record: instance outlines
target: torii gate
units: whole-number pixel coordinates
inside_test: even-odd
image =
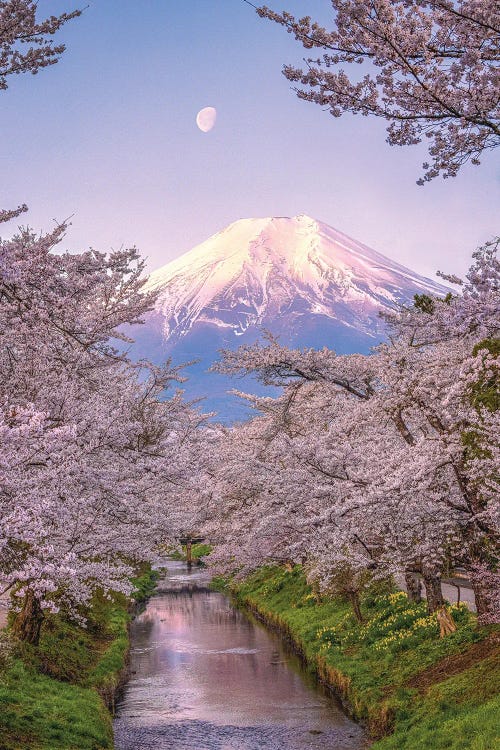
[[[186,546],[186,561],[189,569],[192,567],[192,544],[200,543],[205,541],[204,537],[194,536],[185,536],[178,538],[181,545]]]

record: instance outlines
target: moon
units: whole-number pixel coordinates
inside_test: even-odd
[[[196,117],[196,123],[199,129],[203,132],[209,132],[214,126],[216,121],[217,113],[214,107],[209,106],[204,108],[199,111]]]

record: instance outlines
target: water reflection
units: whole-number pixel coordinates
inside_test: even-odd
[[[297,750],[305,748],[356,750],[364,746],[360,728],[347,719],[330,697],[309,680],[296,657],[287,653],[279,639],[243,613],[235,609],[225,596],[208,590],[206,574],[196,568],[191,574],[182,563],[168,563],[168,572],[145,610],[132,624],[131,677],[117,711],[115,730],[117,750],[183,750]]]

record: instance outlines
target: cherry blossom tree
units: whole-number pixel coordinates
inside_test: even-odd
[[[40,70],[57,62],[65,50],[65,44],[54,44],[52,38],[66,22],[82,14],[80,10],[49,17],[42,20],[37,20],[37,11],[38,3],[33,0],[4,0],[0,5],[0,90],[8,88],[8,76],[29,72],[36,75]]]
[[[289,561],[304,564],[308,579],[320,591],[342,593],[351,603],[356,616],[360,618],[359,593],[370,579],[415,571],[423,557],[425,564],[419,567],[434,598],[428,597],[433,610],[442,604],[438,575],[452,541],[455,526],[449,512],[422,501],[423,483],[397,490],[397,473],[407,460],[398,430],[380,430],[384,417],[373,402],[361,404],[343,391],[336,392],[325,382],[305,382],[288,388],[279,399],[255,399],[256,404],[267,417],[254,419],[250,425],[238,427],[229,436],[221,464],[224,468],[220,486],[221,498],[219,512],[214,511],[220,535],[210,535],[224,546],[211,557],[221,571],[234,570],[244,574],[264,563]],[[236,455],[234,474],[229,472],[233,451],[243,451],[245,458]]]
[[[56,64],[66,48],[64,44],[55,45],[51,37],[55,35],[63,25],[72,19],[81,15],[81,10],[37,20],[38,3],[34,0],[5,0],[0,3],[0,91],[7,89],[9,76],[28,72],[34,75],[44,68]],[[28,210],[25,203],[14,210],[0,209],[0,223],[8,221]]]
[[[15,615],[13,630],[20,638],[37,644],[46,611],[62,611],[83,623],[85,611],[94,590],[129,592],[133,561],[148,559],[159,541],[174,540],[181,523],[186,523],[185,501],[196,484],[202,417],[183,402],[179,391],[166,399],[165,388],[184,379],[168,362],[162,369],[145,362],[133,365],[124,353],[129,341],[124,332],[126,325],[138,324],[154,302],[154,295],[144,292],[144,264],[134,248],[106,255],[92,250],[78,254],[61,253],[58,248],[67,226],[59,225],[49,234],[38,236],[23,227],[12,239],[0,241],[0,589],[12,592]],[[9,74],[35,72],[58,61],[65,45],[54,45],[51,37],[80,11],[36,21],[37,2],[11,0],[0,3],[0,89],[6,89]],[[0,223],[14,219],[28,209],[23,204],[16,209],[0,211]]]
[[[92,251],[74,255],[53,252],[64,235],[64,225],[39,238],[27,230],[0,244],[0,427],[2,434],[0,457],[0,579],[5,589],[12,589],[17,615],[13,629],[21,638],[37,643],[45,609],[65,611],[79,619],[94,590],[129,591],[130,561],[148,559],[157,543],[176,531],[170,511],[177,507],[194,472],[190,442],[200,423],[200,416],[184,404],[179,393],[166,400],[165,387],[183,378],[168,365],[159,369],[147,363],[132,365],[122,351],[127,339],[122,330],[125,323],[138,323],[155,297],[143,292],[143,264],[134,248],[106,255]]]
[[[327,29],[309,17],[297,18],[285,11],[278,13],[265,6],[257,8],[258,14],[283,26],[313,55],[305,60],[305,68],[286,65],[283,70],[285,77],[294,84],[298,98],[318,104],[336,118],[347,112],[387,120],[388,143],[392,145],[411,145],[426,140],[429,144],[430,163],[424,163],[424,176],[418,182],[422,184],[440,174],[444,177],[455,176],[466,162],[478,164],[482,154],[500,144],[500,46],[500,15],[497,0],[332,0],[333,28]]]
[[[253,399],[255,405],[267,418],[254,420],[254,429],[260,426],[271,472],[270,497],[257,487],[256,510],[244,511],[243,521],[245,558],[261,559],[263,531],[267,526],[280,542],[280,551],[296,561],[305,556],[326,590],[339,569],[351,570],[353,577],[370,570],[373,575],[403,574],[411,583],[414,573],[422,574],[431,611],[443,606],[439,576],[453,564],[462,563],[471,573],[479,613],[484,620],[495,616],[495,583],[498,579],[498,439],[495,432],[498,420],[494,397],[498,366],[497,341],[499,328],[499,270],[495,242],[478,251],[461,293],[443,299],[417,299],[416,306],[392,315],[390,340],[371,355],[337,355],[329,350],[290,351],[274,340],[224,353],[224,361],[216,368],[226,373],[257,373],[266,384],[285,386],[284,394],[276,399]],[[250,470],[253,484],[258,475],[253,465]],[[241,443],[240,427],[232,441]],[[233,549],[234,564],[242,557]]]

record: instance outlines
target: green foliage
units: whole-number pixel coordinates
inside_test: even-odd
[[[477,381],[469,387],[469,397],[472,405],[480,412],[482,408],[495,413],[500,407],[500,368],[491,363],[491,357],[498,357],[500,353],[500,338],[489,338],[480,342],[473,348],[473,356],[482,356],[483,368]],[[481,419],[479,415],[477,424],[462,433],[462,443],[465,449],[465,454],[467,459],[491,458],[490,447],[484,437],[481,427]],[[490,477],[490,480],[499,483],[498,474]],[[489,356],[490,360],[486,361]]]
[[[432,314],[434,313],[438,302],[449,305],[453,299],[453,294],[449,291],[444,298],[432,297],[426,294],[414,294],[414,307],[427,314]]]
[[[425,313],[429,314],[433,314],[435,310],[435,300],[428,295],[424,294],[414,294],[414,307],[420,310]]]
[[[217,591],[223,593],[230,593],[230,581],[226,578],[222,576],[216,576],[211,579],[210,584],[210,590]]]
[[[208,544],[201,543],[197,544],[192,544],[192,557],[197,560],[201,558],[210,554],[212,550],[212,546]]]
[[[435,616],[429,617],[424,604],[412,604],[403,592],[389,591],[386,583],[371,586],[362,598],[363,625],[357,623],[348,604],[340,598],[324,598],[319,602],[298,566],[291,571],[270,567],[262,568],[241,584],[231,585],[237,600],[256,609],[271,622],[285,629],[310,662],[350,705],[356,718],[366,721],[375,737],[394,732],[373,745],[374,750],[441,750],[445,748],[491,750],[495,745],[494,721],[488,710],[498,692],[500,671],[498,661],[487,655],[474,657],[474,649],[481,648],[490,631],[477,627],[475,616],[463,605],[450,608],[458,630],[441,640]],[[463,732],[468,742],[474,734],[476,744],[467,744],[458,733]],[[449,677],[448,672],[457,669],[459,673]],[[419,689],[418,680],[423,680],[424,689]],[[426,685],[425,676],[429,675],[430,685]]]
[[[165,547],[164,550],[170,559],[176,561],[182,561],[186,559],[184,551],[170,547]]]
[[[489,356],[496,357],[500,357],[500,338],[485,339],[476,345],[473,350],[474,356],[482,355],[484,366],[483,370],[477,382],[472,386],[470,395],[472,404],[478,409],[482,407],[494,412],[500,408],[500,369],[496,366],[486,366],[486,358]]]
[[[202,558],[210,554],[213,549],[211,545],[202,543],[192,544],[192,559],[200,563],[202,562]],[[187,557],[186,552],[186,547],[184,544],[182,547],[182,553],[178,550],[170,550],[168,554],[174,560],[179,560],[186,561]]]
[[[143,565],[138,576],[132,580],[134,587],[134,591],[132,595],[136,602],[139,603],[146,601],[151,596],[155,589],[160,574],[157,570],[153,570],[149,565]]]

